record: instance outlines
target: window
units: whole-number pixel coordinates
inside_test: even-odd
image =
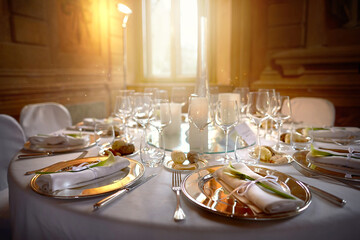
[[[143,0],[143,44],[144,78],[148,80],[180,80],[193,79],[196,77],[197,69],[198,35],[198,9],[196,0]]]

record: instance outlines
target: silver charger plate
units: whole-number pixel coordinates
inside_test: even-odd
[[[115,173],[105,177],[99,179],[95,179],[82,184],[76,187],[61,190],[54,192],[46,192],[41,189],[36,182],[37,178],[41,175],[38,174],[33,177],[30,182],[30,187],[37,193],[50,197],[61,199],[72,199],[93,197],[105,194],[131,185],[141,178],[144,174],[145,170],[144,166],[139,162],[128,158],[130,162],[129,166]],[[90,163],[98,160],[104,160],[108,157],[89,157],[91,158],[86,158],[67,161],[48,168],[43,171],[53,172],[71,166],[78,165],[84,162],[88,162]]]
[[[256,166],[248,166],[254,172],[263,176],[270,174],[278,177],[280,185],[286,184],[293,195],[304,201],[304,203],[301,207],[294,211],[274,214],[268,214],[262,213],[256,214],[246,205],[236,200],[231,195],[228,199],[228,194],[223,189],[221,185],[212,177],[212,173],[224,166],[220,165],[217,166],[210,166],[206,168],[200,169],[189,174],[182,183],[182,191],[189,200],[197,206],[210,212],[216,214],[231,218],[261,221],[259,220],[274,220],[287,218],[296,216],[305,210],[311,204],[311,194],[307,187],[297,180],[286,174],[274,170]]]
[[[94,146],[96,143],[94,134],[83,134],[87,139],[86,143],[82,145],[69,146],[65,146],[63,147],[54,145],[44,146],[34,145],[27,141],[24,145],[23,149],[27,151],[38,152],[44,153],[48,152],[55,153],[62,153],[75,151],[79,151]]]
[[[298,164],[301,167],[316,174],[324,175],[325,176],[335,178],[342,180],[352,181],[356,182],[360,182],[360,176],[358,175],[352,175],[352,177],[351,178],[347,177],[345,173],[338,172],[323,168],[316,165],[308,161],[307,156],[307,155],[309,151],[300,151],[293,154],[293,158]]]

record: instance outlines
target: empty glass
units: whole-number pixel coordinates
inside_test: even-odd
[[[168,100],[166,99],[157,99],[155,103],[153,106],[152,114],[150,120],[150,124],[157,129],[157,130],[159,134],[159,148],[163,149],[164,151],[164,156],[165,154],[165,143],[163,137],[163,129],[171,123],[171,115],[170,104]]]
[[[114,140],[115,136],[114,132],[114,128],[112,124],[97,123],[96,125],[95,123],[94,133],[95,141],[100,150],[111,147],[112,144]]]
[[[114,110],[115,115],[121,119],[124,133],[124,135],[127,141],[130,141],[130,136],[127,129],[126,123],[128,119],[132,116],[132,108],[131,97],[127,95],[120,95],[116,97],[115,109]]]
[[[185,87],[174,87],[172,88],[171,97],[171,102],[175,103],[179,103],[183,106],[185,106],[186,102],[187,102],[187,98],[186,89]]]
[[[261,149],[260,133],[260,128],[262,121],[263,121],[269,118],[269,93],[265,91],[261,92],[251,92],[249,93],[248,104],[246,113],[249,118],[257,127],[256,136],[257,134],[256,141],[256,145],[254,149],[250,149],[254,152],[256,148]],[[253,154],[251,157],[256,158],[257,163],[260,159],[261,154]]]
[[[233,92],[236,93],[240,94],[239,107],[241,115],[242,116],[244,116],[246,113],[246,109],[248,101],[248,97],[249,89],[248,87],[236,87]]]
[[[270,117],[274,120],[277,127],[277,142],[275,146],[273,146],[273,149],[277,151],[285,151],[289,148],[281,144],[280,137],[282,130],[282,128],[283,122],[291,117],[291,109],[289,96],[281,96],[277,94],[276,94],[271,98],[270,103]]]
[[[219,159],[222,163],[226,163],[230,161],[235,160],[233,158],[228,155],[228,144],[229,132],[230,128],[231,128],[235,126],[239,123],[239,110],[237,100],[231,99],[219,99],[217,103],[215,115],[215,123],[224,131],[226,139],[225,148],[225,152],[224,157]]]
[[[203,131],[212,121],[213,120],[210,107],[209,100],[207,97],[201,97],[192,95],[189,99],[188,118],[190,123],[192,123],[200,132],[201,137],[203,132]],[[203,138],[201,138],[200,147],[200,155],[203,156],[204,154],[204,145]]]

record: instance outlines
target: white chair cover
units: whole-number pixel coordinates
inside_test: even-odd
[[[72,125],[72,121],[71,116],[67,108],[60,104],[51,102],[42,103],[26,105],[22,110],[20,116],[20,123],[24,130],[26,138],[39,134],[48,134],[61,129],[68,127]]]
[[[7,188],[7,172],[10,161],[14,156],[23,146],[25,142],[25,136],[23,131],[20,125],[15,119],[10,116],[4,114],[0,114],[0,154],[1,152],[0,159],[0,190]]]
[[[292,117],[292,121],[313,127],[327,127],[334,126],[335,120],[335,108],[333,104],[329,100],[321,98],[303,97],[299,97],[290,99],[291,105]]]

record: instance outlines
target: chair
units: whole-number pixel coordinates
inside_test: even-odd
[[[332,102],[326,99],[321,98],[305,97],[297,97],[290,100],[291,104],[292,117],[291,117],[293,121],[299,123],[315,127],[327,127],[334,126],[335,120],[335,108]]]
[[[47,102],[45,103],[41,103],[26,105],[22,110],[20,114],[20,123],[24,130],[26,138],[39,134],[48,134],[61,129],[68,127],[72,125],[72,119],[70,114],[66,107],[60,104],[51,102]]]
[[[4,114],[0,114],[0,153],[1,151],[0,160],[0,232],[1,236],[7,238],[5,239],[10,239],[10,223],[9,219],[10,215],[9,211],[9,207],[7,175],[8,168],[10,161],[14,156],[23,146],[25,142],[25,135],[19,123],[15,119],[10,116]]]

